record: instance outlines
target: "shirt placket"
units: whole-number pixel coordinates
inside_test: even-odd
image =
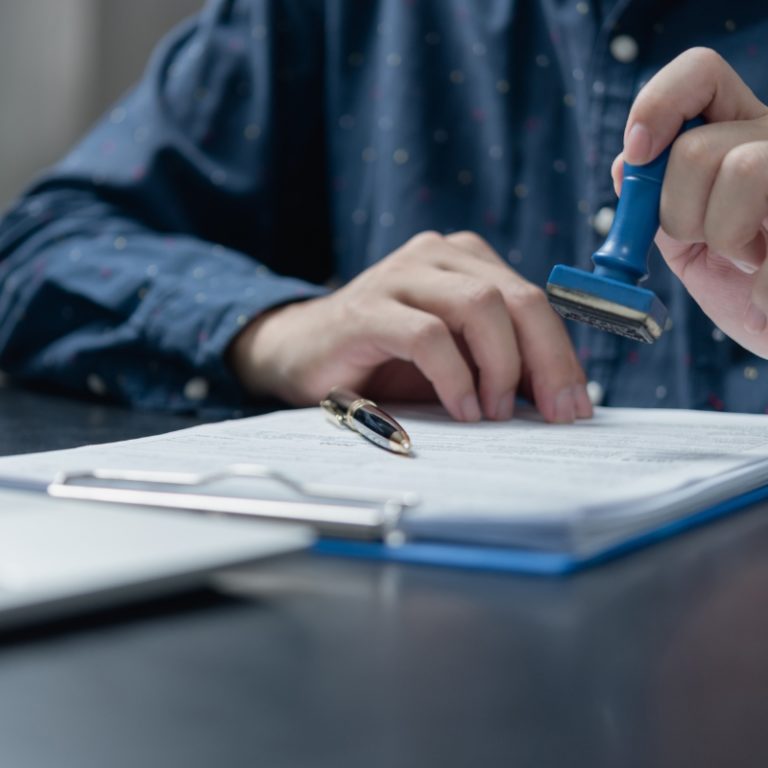
[[[591,231],[588,235],[590,252],[594,252],[604,240],[611,226],[615,212],[616,200],[610,173],[612,161],[622,148],[626,117],[635,92],[640,54],[640,43],[628,16],[633,4],[632,0],[617,0],[603,5],[605,13],[594,47],[589,69],[586,154],[586,196],[591,208]],[[581,324],[577,329],[576,342],[589,380],[588,391],[594,404],[608,404],[613,386],[622,358],[626,353],[626,342],[621,338]]]

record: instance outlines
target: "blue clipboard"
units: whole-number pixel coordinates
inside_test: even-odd
[[[703,510],[663,524],[653,529],[593,553],[581,556],[563,552],[551,552],[521,549],[422,541],[409,542],[396,546],[373,542],[345,540],[332,538],[320,538],[312,550],[323,555],[369,559],[383,561],[500,572],[554,576],[565,575],[598,565],[706,523],[745,509],[759,502],[768,500],[768,484],[726,500]]]
[[[355,538],[335,538],[337,530],[350,530],[348,518],[342,523],[326,518],[312,551],[325,555],[489,571],[557,576],[568,574],[603,563],[689,529],[736,512],[768,499],[768,484],[719,502],[707,508],[667,522],[602,549],[586,554],[436,541],[415,540],[396,545],[381,543],[381,537],[371,538],[370,532],[385,528],[389,521],[372,508],[354,507],[356,513],[372,515],[365,525],[357,521],[354,526],[366,535]],[[298,516],[291,511],[295,503],[252,497],[247,498],[215,495],[179,495],[179,491],[146,491],[146,485],[168,485],[167,473],[95,470],[74,474],[51,483],[0,476],[0,487],[40,492],[64,498],[113,502],[200,512],[247,514],[256,517],[313,524],[318,529],[318,519]],[[196,487],[225,476],[271,478],[291,483],[289,479],[260,465],[238,465],[207,475],[191,475],[183,483],[188,487]],[[109,485],[77,485],[76,481],[84,478],[113,480],[124,475],[121,479],[142,482],[145,490],[131,491]],[[254,509],[233,512],[226,504],[247,505]],[[272,507],[280,502],[288,508],[278,518]],[[335,507],[323,506],[323,516]],[[345,506],[339,510],[347,516],[350,508]],[[177,473],[173,473],[173,484],[179,484]],[[302,501],[297,507],[304,510],[308,505]]]

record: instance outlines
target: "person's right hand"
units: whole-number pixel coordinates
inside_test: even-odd
[[[624,151],[613,163],[613,178],[619,193],[624,160],[638,166],[651,161],[674,140],[661,192],[660,215],[661,226],[655,241],[668,265],[711,321],[741,346],[759,356],[768,359],[768,104],[763,103],[721,56],[711,49],[695,48],[682,53],[650,79],[637,96],[627,120]],[[684,121],[701,115],[707,122],[674,139]]]
[[[270,394],[296,405],[316,404],[336,384],[385,400],[426,400],[438,398],[456,420],[510,419],[518,391],[532,400],[548,422],[568,422],[593,415],[585,387],[585,378],[561,320],[550,307],[544,293],[507,266],[481,237],[466,231],[445,236],[425,231],[330,295],[280,307],[256,318],[231,344],[229,360],[240,380],[252,394]]]

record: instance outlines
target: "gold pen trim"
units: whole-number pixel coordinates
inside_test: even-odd
[[[378,405],[374,402],[368,399],[362,397],[353,401],[348,407],[344,418],[351,424],[357,411],[366,406],[369,406],[380,410]]]
[[[326,397],[319,404],[337,426],[350,429],[376,445],[401,455],[409,455],[413,446],[411,440],[405,429],[395,419],[380,408],[377,403],[367,398],[357,396],[356,394],[342,388],[334,387]],[[355,416],[362,409],[368,409],[375,412],[376,417],[387,424],[392,430],[391,434],[382,434],[362,424]]]

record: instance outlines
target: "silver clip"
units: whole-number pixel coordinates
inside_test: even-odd
[[[259,464],[236,464],[217,471],[206,473],[105,469],[59,473],[47,487],[49,495],[60,498],[88,500],[216,514],[256,517],[269,520],[302,523],[312,526],[322,535],[356,539],[399,540],[396,534],[404,510],[419,503],[418,497],[411,493],[394,494],[381,491],[361,491],[349,487],[301,482],[283,473]],[[157,490],[148,486],[174,486],[178,488],[200,488],[216,482],[235,478],[274,480],[303,498],[299,500],[289,500],[190,492],[182,490]],[[113,483],[128,483],[146,486],[138,488],[116,487]]]

